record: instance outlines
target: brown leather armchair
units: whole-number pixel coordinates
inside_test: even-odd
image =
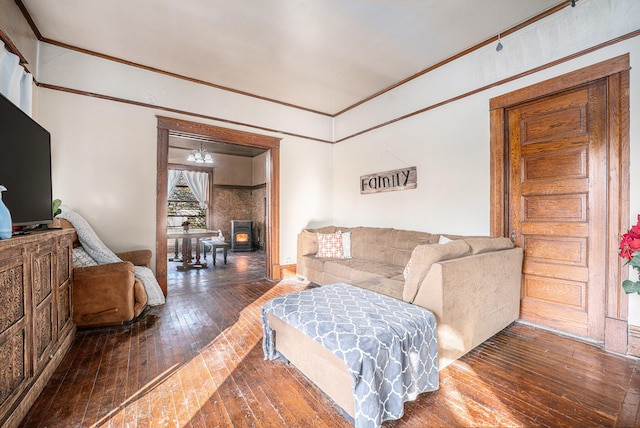
[[[73,315],[74,322],[80,327],[115,325],[131,321],[140,316],[146,307],[147,303],[147,294],[141,281],[134,276],[135,271],[134,265],[149,267],[152,254],[150,250],[138,250],[116,254],[124,261],[115,263],[74,268],[72,281]],[[66,219],[60,219],[61,227],[66,228],[74,228]],[[75,233],[73,237],[73,248],[81,246]]]

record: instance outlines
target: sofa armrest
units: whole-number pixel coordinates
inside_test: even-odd
[[[506,250],[496,251],[434,263],[419,288],[414,303],[432,311],[436,317],[437,322],[439,357],[440,369],[468,352],[507,326],[519,317],[523,250],[519,247]]]
[[[297,262],[296,271],[297,275],[306,278],[306,268],[303,260],[303,256],[308,255],[317,254],[317,237],[316,233],[308,230],[304,230],[298,234],[297,239]]]
[[[150,267],[150,262],[152,255],[151,250],[135,250],[131,251],[119,253],[115,254],[124,261],[132,262],[131,263],[136,266],[141,266]]]
[[[116,324],[132,320],[136,315],[136,305],[134,267],[130,262],[119,262],[110,264],[83,267],[74,269],[73,286],[74,322],[79,326],[90,326]]]

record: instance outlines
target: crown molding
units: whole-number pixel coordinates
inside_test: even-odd
[[[407,83],[472,52],[496,41],[498,37],[497,35],[479,43],[455,55],[404,79],[353,104],[335,113],[329,113],[316,110],[274,99],[227,87],[199,79],[193,78],[120,58],[86,49],[44,37],[39,30],[21,0],[14,0],[28,22],[38,40],[45,43],[115,62],[180,79],[249,97],[301,110],[334,118],[402,85]],[[513,33],[569,6],[568,1],[564,0],[555,6],[515,26],[508,28],[500,33],[503,37]]]

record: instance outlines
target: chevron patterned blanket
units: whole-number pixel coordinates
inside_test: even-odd
[[[263,344],[265,359],[272,360],[278,357],[273,331],[269,326],[267,314],[271,313],[317,341],[346,363],[351,377],[355,406],[355,426],[359,428],[380,426],[383,421],[398,419],[403,415],[405,402],[413,400],[422,392],[433,391],[439,388],[436,324],[435,316],[426,309],[364,289],[345,284],[335,284],[309,289],[276,298],[266,303],[262,308]]]

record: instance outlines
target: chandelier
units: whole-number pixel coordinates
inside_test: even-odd
[[[210,153],[208,153],[206,149],[203,148],[203,143],[201,142],[199,150],[195,150],[190,153],[187,158],[187,161],[198,163],[209,163],[209,164],[213,163],[213,159]]]

